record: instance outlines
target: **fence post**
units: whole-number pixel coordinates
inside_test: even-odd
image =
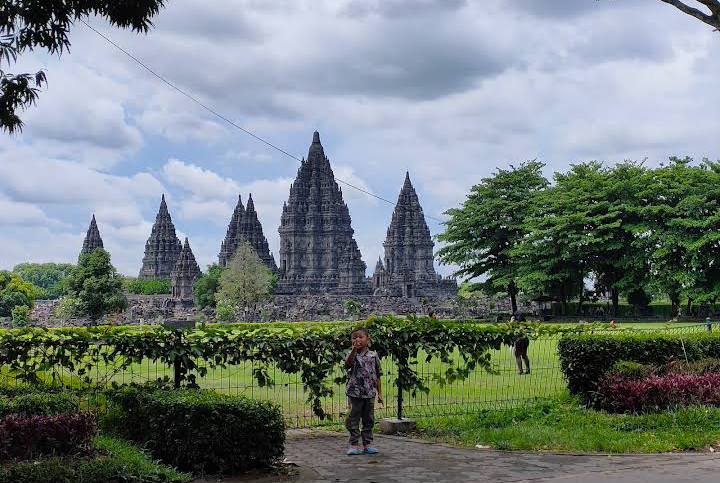
[[[398,360],[398,375],[396,380],[397,390],[397,419],[402,421],[403,417],[403,389],[401,381],[401,373],[406,366],[407,362],[406,358],[401,356]]]
[[[163,324],[166,328],[173,329],[175,336],[175,341],[176,346],[180,346],[182,342],[183,329],[191,329],[195,327],[195,320],[189,320],[167,319]],[[182,370],[182,356],[176,354],[173,360],[174,384],[174,388],[179,389],[181,386],[181,382],[183,377]]]

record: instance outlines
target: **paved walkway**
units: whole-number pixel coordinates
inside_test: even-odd
[[[589,483],[624,482],[673,483],[686,482],[701,483],[720,482],[720,455],[715,453],[690,454],[634,455],[581,455],[505,452],[468,448],[461,448],[414,439],[378,435],[375,440],[382,454],[375,455],[346,456],[346,434],[322,431],[291,431],[286,442],[286,460],[313,471],[304,471],[303,481],[323,483],[328,482],[418,483],[493,482],[526,482]]]

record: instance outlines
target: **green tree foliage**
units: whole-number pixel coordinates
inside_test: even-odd
[[[219,288],[220,277],[224,269],[224,268],[217,264],[213,264],[208,267],[208,272],[194,282],[194,293],[196,301],[200,308],[211,307],[216,307],[216,294]]]
[[[95,322],[104,315],[111,312],[124,310],[129,305],[123,291],[123,277],[118,274],[111,262],[109,253],[100,247],[90,252],[81,256],[78,264],[73,270],[67,281],[69,297],[74,300],[75,315],[88,317]]]
[[[76,21],[96,16],[106,19],[111,25],[122,28],[128,28],[135,32],[145,33],[153,26],[150,20],[164,6],[165,0],[128,1],[124,0],[85,0],[63,1],[33,0],[4,0],[0,5],[0,93],[0,128],[11,133],[22,129],[23,123],[15,111],[32,106],[38,97],[39,90],[46,82],[46,76],[43,71],[33,74],[12,74],[7,72],[7,67],[15,62],[22,53],[40,48],[51,54],[61,54],[68,50],[71,44],[69,37],[70,28]]]
[[[220,302],[225,302],[233,305],[245,313],[256,304],[268,298],[271,292],[273,275],[271,270],[261,260],[252,246],[244,240],[238,247],[226,268],[220,276],[219,287],[216,298]]]
[[[172,287],[170,279],[149,279],[129,278],[125,278],[125,283],[130,294],[136,294],[152,295],[159,294],[172,294]]]
[[[15,273],[7,271],[0,271],[0,317],[10,317],[14,308],[21,306],[26,306],[28,310],[32,308],[35,300],[42,294],[42,289],[25,280]]]
[[[74,266],[73,264],[59,263],[21,263],[14,267],[13,272],[17,274],[24,279],[45,290],[45,296],[50,299],[55,299],[61,297],[64,293],[65,287],[64,280],[68,277]]]
[[[668,165],[654,170],[643,194],[648,200],[644,215],[647,230],[646,234],[651,248],[650,259],[653,283],[659,291],[666,294],[672,303],[674,313],[678,313],[681,297],[700,302],[714,302],[720,295],[720,162],[705,160],[693,167],[691,158],[672,158]]]
[[[520,267],[519,259],[511,253],[527,234],[524,222],[529,214],[535,194],[544,190],[548,184],[541,172],[544,165],[536,161],[529,161],[509,170],[500,170],[473,187],[462,207],[449,210],[445,213],[451,217],[446,223],[447,230],[438,236],[438,240],[447,244],[439,252],[438,256],[443,263],[456,264],[461,268],[455,273],[473,278],[485,276],[485,280],[473,285],[487,294],[506,293],[510,296],[513,313],[517,310],[516,296],[518,292],[517,281]]]

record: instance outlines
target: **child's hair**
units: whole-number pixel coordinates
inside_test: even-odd
[[[367,328],[363,327],[356,327],[355,329],[354,327],[351,333],[351,336],[357,332],[361,332],[365,334],[368,338],[370,338],[370,334]]]

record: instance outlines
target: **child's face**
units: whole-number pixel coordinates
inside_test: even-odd
[[[364,349],[369,344],[369,338],[367,334],[362,331],[357,331],[352,334],[351,338],[353,347],[360,350]]]

